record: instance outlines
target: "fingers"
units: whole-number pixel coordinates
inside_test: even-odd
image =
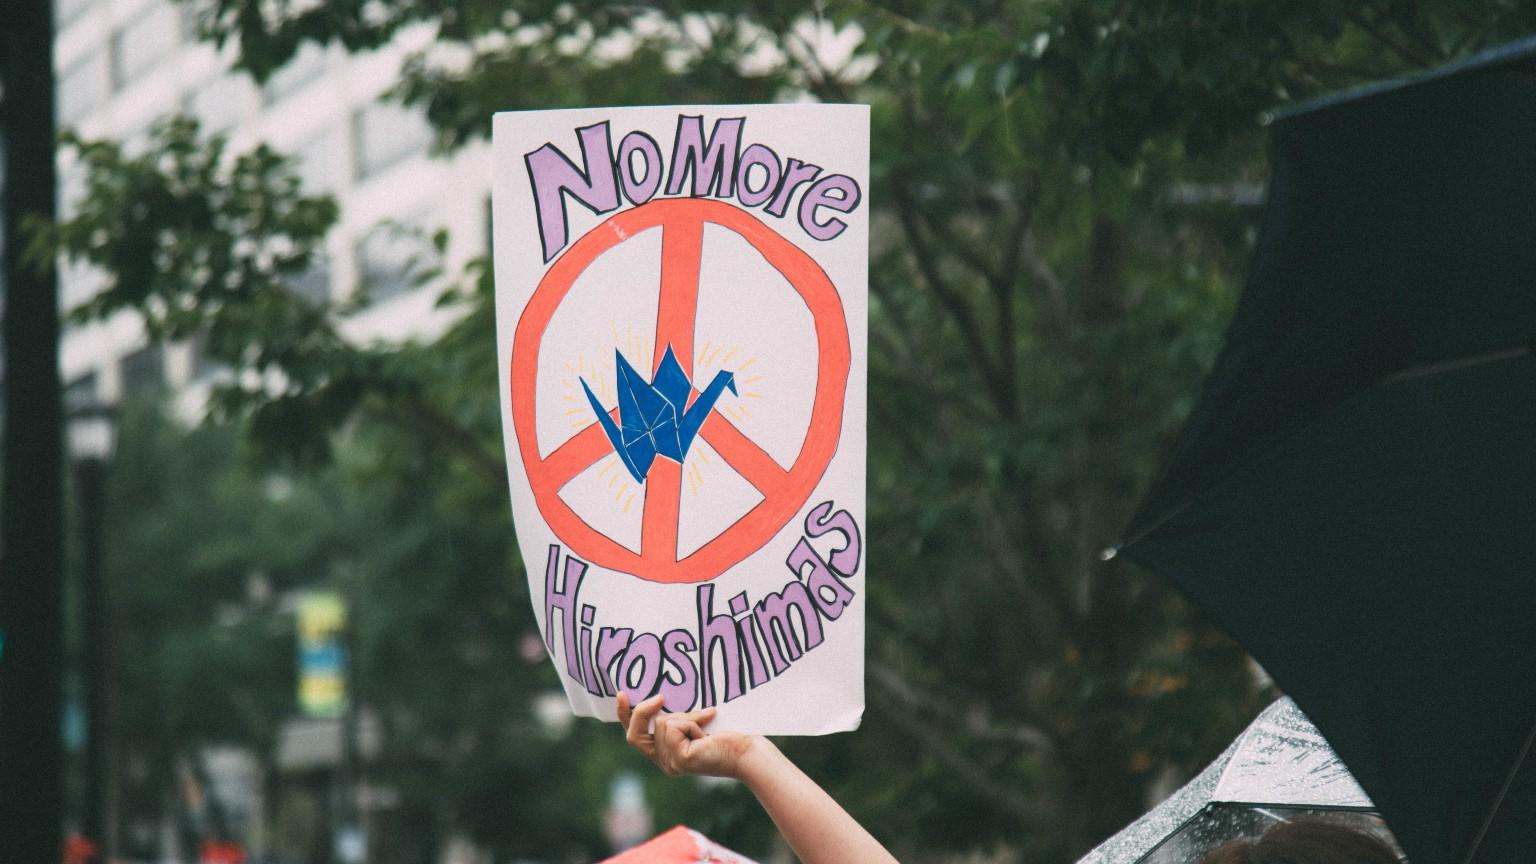
[[[663,698],[658,695],[642,702],[634,707],[633,711],[628,711],[627,699],[618,704],[628,715],[626,723],[626,740],[634,747],[649,758],[655,758],[656,749],[655,744],[656,736],[651,733],[651,722],[661,710]]]
[[[655,761],[667,774],[675,776],[687,773],[688,754],[688,742],[703,735],[702,730],[684,714],[665,714],[657,719],[655,730]]]
[[[714,760],[710,755],[715,749],[702,740],[708,737],[704,727],[715,719],[718,712],[714,706],[691,712],[664,712],[664,696],[657,695],[632,706],[628,695],[620,693],[616,699],[616,715],[624,729],[627,742],[670,775],[693,773],[719,773],[712,767]]]
[[[621,727],[627,730],[630,718],[631,708],[627,694],[620,692],[616,698],[616,703],[617,717]]]
[[[633,710],[629,724],[631,728],[639,727],[642,731],[649,731],[652,722],[662,710],[664,697],[660,695],[656,695],[639,703]]]

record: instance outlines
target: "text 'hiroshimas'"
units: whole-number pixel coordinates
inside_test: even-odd
[[[825,642],[827,631],[856,597],[852,584],[858,571],[862,545],[861,532],[852,515],[827,501],[811,509],[802,523],[805,531],[783,562],[791,575],[778,590],[765,591],[755,605],[744,590],[718,606],[713,583],[695,588],[693,624],[663,633],[637,632],[636,628],[603,620],[624,610],[600,610],[580,597],[590,565],[566,553],[557,545],[549,546],[544,583],[544,633],[549,653],[572,680],[596,697],[612,697],[622,690],[634,704],[657,694],[663,695],[667,710],[681,711],[727,703],[788,673],[793,665]],[[842,542],[825,557],[810,542],[825,536]]]

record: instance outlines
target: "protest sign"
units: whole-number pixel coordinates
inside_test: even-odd
[[[614,719],[614,696],[622,690],[636,701],[660,693],[671,711],[718,706],[717,727],[780,734],[816,734],[855,728],[863,709],[867,277],[868,108],[860,105],[765,105],[623,108],[501,113],[494,118],[494,248],[502,416],[515,527],[542,636],[576,714]]]

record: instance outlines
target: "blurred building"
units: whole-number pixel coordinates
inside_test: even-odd
[[[61,128],[71,128],[88,138],[116,138],[132,144],[142,142],[156,119],[179,112],[199,118],[204,132],[228,134],[232,152],[243,152],[261,140],[297,158],[305,189],[334,195],[342,217],[328,241],[326,259],[294,288],[311,296],[347,299],[366,284],[370,304],[347,329],[359,339],[401,338],[440,326],[431,287],[416,287],[412,264],[431,257],[430,234],[441,227],[449,231],[448,270],[486,251],[489,184],[488,147],[473,144],[446,160],[429,155],[432,134],[421,114],[380,98],[397,80],[402,59],[430,43],[430,29],[411,30],[385,49],[351,56],[339,46],[307,46],[263,86],[228,70],[232,54],[196,40],[191,5],[164,0],[55,0],[58,117]],[[62,373],[73,398],[91,394],[108,401],[162,385],[178,398],[185,413],[195,417],[214,369],[191,343],[164,349],[148,346],[137,323],[127,316],[101,324],[67,329],[62,341]],[[68,267],[61,278],[62,305],[71,308],[100,288],[99,274]],[[84,186],[84,170],[60,155],[60,212],[68,217]]]
[[[445,159],[431,156],[432,133],[421,114],[380,98],[396,83],[403,59],[430,44],[430,29],[410,30],[384,49],[352,55],[339,47],[307,46],[263,86],[229,69],[232,53],[198,41],[188,5],[165,0],[55,0],[58,124],[89,139],[110,138],[141,147],[156,120],[178,112],[199,118],[204,134],[227,134],[231,153],[245,152],[261,141],[297,158],[305,191],[335,196],[341,219],[327,240],[325,260],[292,288],[317,299],[349,300],[365,286],[369,304],[348,319],[343,332],[360,340],[395,340],[431,334],[445,323],[433,286],[419,284],[417,267],[435,259],[430,234],[442,228],[451,236],[445,259],[435,260],[454,275],[465,261],[487,252],[489,208],[489,147],[474,144]],[[247,751],[215,747],[186,769],[188,800],[213,802],[222,822],[257,853],[290,841],[325,848],[333,778],[342,768],[342,719],[302,720],[296,717],[275,744],[277,778],[263,776]],[[199,417],[210,383],[226,372],[203,356],[195,342],[165,347],[149,345],[137,320],[126,314],[102,323],[68,327],[62,335],[61,368],[67,403],[91,399],[112,402],[157,390],[169,394],[187,420]],[[185,821],[209,809],[182,801],[158,828],[141,813],[121,813],[121,847],[188,853]],[[101,274],[74,265],[61,271],[61,306],[67,311],[102,287]],[[85,186],[84,168],[60,153],[60,217],[70,217]],[[365,786],[364,809],[388,807],[390,790]],[[378,731],[363,716],[361,752],[377,750]],[[268,807],[277,836],[264,840],[261,825]]]

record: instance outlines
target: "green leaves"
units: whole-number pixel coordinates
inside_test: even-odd
[[[1140,812],[1159,769],[1191,770],[1240,727],[1257,696],[1242,654],[1160,582],[1100,558],[1157,468],[1216,349],[1242,280],[1264,168],[1261,116],[1275,106],[1434,64],[1536,28],[1536,9],[1499,0],[1106,3],[1083,0],[740,2],[620,4],[550,0],[191,1],[204,36],[234,49],[237,65],[263,80],[309,42],[369,49],[418,24],[435,30],[431,45],[407,62],[390,96],[427,114],[445,150],[485,137],[497,109],[823,98],[872,104],[869,510],[870,564],[870,718],[858,737],[797,744],[797,755],[901,850],[1011,849],[1024,861],[1069,860]],[[618,763],[596,726],[580,725],[568,747],[590,755],[580,770],[569,752],[522,750],[504,724],[550,677],[506,653],[531,627],[507,517],[498,412],[489,260],[481,260],[443,300],[463,316],[435,342],[388,348],[349,345],[337,335],[346,310],[306,302],[289,288],[314,263],[336,207],[304,194],[286,161],[262,147],[240,155],[181,120],[159,126],[144,151],[72,139],[91,173],[82,210],[48,235],[57,250],[108,273],[108,289],[76,314],[94,318],[132,309],[159,339],[199,338],[232,373],[214,396],[220,415],[249,416],[257,442],[320,465],[346,440],[347,494],[390,504],[366,513],[390,532],[356,534],[377,593],[373,685],[397,714],[411,800],[440,809],[512,858],[595,850],[604,771]],[[767,827],[741,797],[670,788],[663,809],[756,853]],[[561,822],[535,802],[515,832],[483,805],[530,771],[577,820]]]
[[[340,342],[326,322],[325,310],[286,289],[319,260],[325,235],[338,216],[332,199],[303,195],[291,162],[263,144],[244,154],[229,154],[224,136],[200,139],[195,121],[172,117],[156,123],[142,152],[130,153],[120,143],[65,136],[65,146],[75,150],[87,173],[85,192],[76,214],[47,231],[47,241],[67,259],[90,265],[106,275],[105,288],[69,314],[75,322],[104,319],[125,309],[139,314],[152,340],[176,341],[202,337],[209,358],[237,369],[263,375],[282,370],[294,388],[309,387],[322,372],[326,357],[341,350]]]

